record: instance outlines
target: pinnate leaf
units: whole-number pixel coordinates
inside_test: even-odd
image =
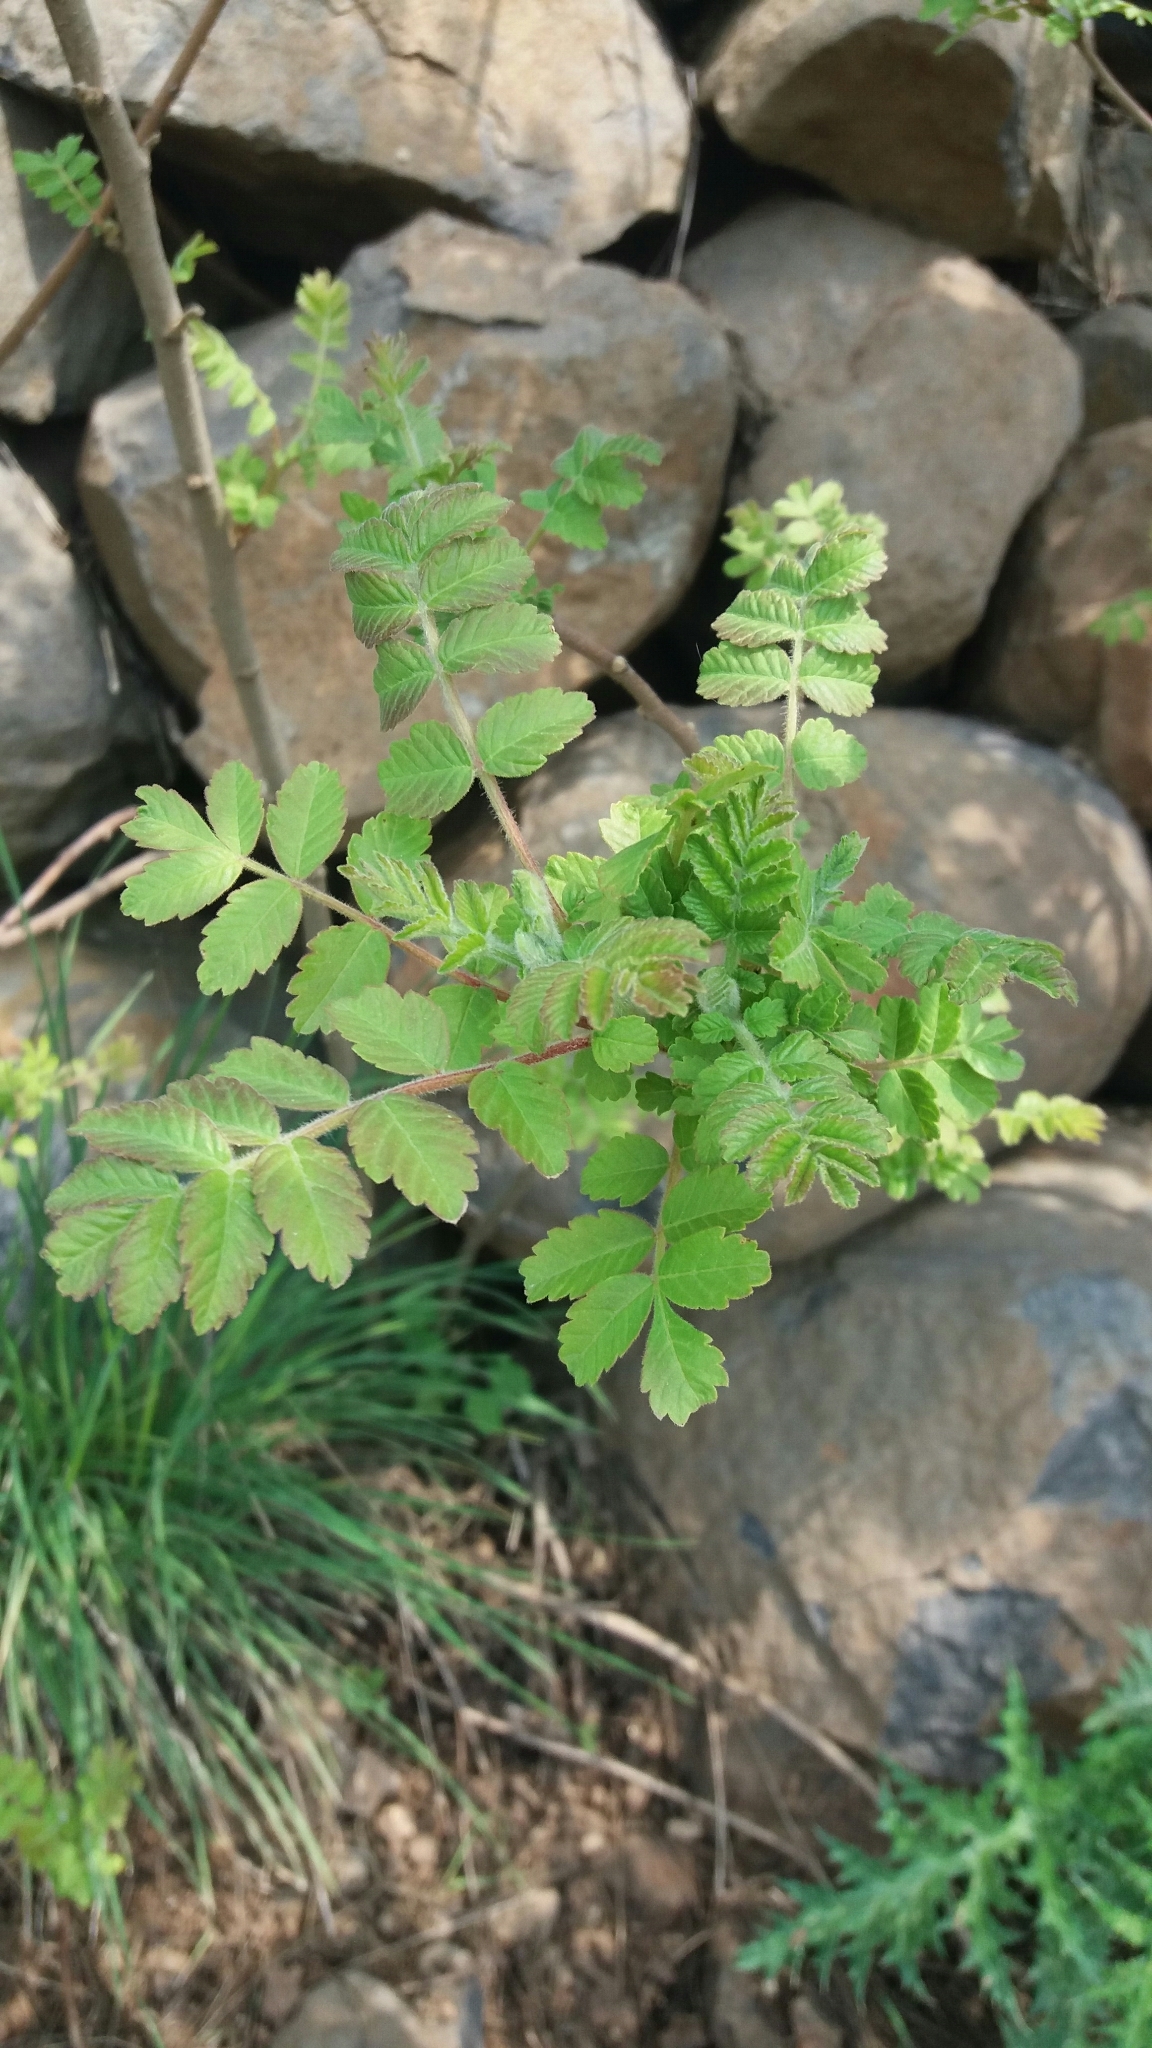
[[[113,1250],[121,1234],[141,1211],[139,1203],[108,1203],[66,1213],[47,1238],[43,1255],[56,1274],[59,1291],[71,1299],[82,1299],[97,1292],[109,1278]]]
[[[305,879],[333,853],[343,832],[346,815],[346,796],[339,775],[325,763],[313,761],[297,767],[282,786],[267,816],[268,835],[280,866],[287,875]]]
[[[570,1117],[567,1102],[556,1081],[536,1067],[513,1061],[506,1061],[474,1077],[469,1089],[469,1106],[485,1127],[498,1130],[520,1157],[533,1166],[546,1178],[556,1178],[564,1171],[571,1143]]]
[[[823,710],[837,716],[858,717],[872,706],[872,687],[880,671],[866,655],[840,654],[818,648],[809,648],[802,657],[799,669],[799,681],[804,694]]]
[[[353,1169],[340,1151],[304,1136],[264,1149],[252,1164],[252,1183],[257,1212],[270,1230],[279,1232],[285,1254],[296,1268],[307,1268],[316,1280],[339,1288],[348,1277],[353,1261],[364,1256],[368,1248],[369,1207]]]
[[[560,1329],[558,1347],[560,1357],[577,1385],[594,1384],[630,1347],[640,1335],[653,1304],[654,1284],[651,1275],[632,1272],[601,1281],[571,1307]]]
[[[217,837],[230,852],[240,855],[249,855],[258,838],[264,818],[264,802],[256,778],[243,763],[232,761],[219,768],[212,777],[206,790],[206,805],[209,821]]]
[[[394,742],[379,769],[379,779],[392,812],[423,819],[430,818],[452,808],[465,795],[473,780],[473,766],[461,739],[448,727],[439,723],[428,722],[415,725],[407,736]]]
[[[289,986],[290,1000],[287,1013],[299,1035],[306,1037],[317,1030],[329,1028],[332,1003],[354,997],[364,989],[386,982],[390,964],[390,945],[385,935],[360,922],[324,929],[312,939]]]
[[[203,993],[232,993],[246,986],[255,974],[265,972],[294,935],[301,918],[302,898],[288,880],[268,877],[236,889],[205,930],[201,942],[201,962],[197,980]]]
[[[478,539],[462,539],[438,549],[426,562],[422,578],[422,594],[427,605],[438,614],[456,614],[511,597],[520,590],[532,572],[531,560],[517,542],[501,528]]]
[[[650,1251],[654,1242],[653,1228],[639,1217],[623,1211],[603,1209],[590,1216],[577,1216],[570,1225],[551,1230],[520,1265],[528,1301],[557,1300],[583,1294],[602,1280],[632,1271]]]
[[[503,601],[452,619],[440,636],[439,656],[447,673],[454,674],[476,669],[499,673],[524,673],[547,665],[561,653],[561,644],[550,619],[531,604]]]
[[[159,1197],[140,1209],[120,1234],[112,1250],[110,1266],[109,1305],[115,1322],[133,1334],[155,1325],[165,1307],[179,1298],[183,1279],[178,1235],[183,1196],[179,1190]]]
[[[394,638],[417,621],[419,614],[418,600],[410,582],[400,573],[390,576],[380,572],[350,571],[346,577],[346,587],[351,606],[354,635],[366,646],[375,647]],[[409,641],[412,652],[422,655],[427,682],[434,678],[435,670],[427,650]]]
[[[656,1277],[659,1291],[669,1301],[691,1309],[722,1309],[733,1299],[743,1298],[771,1278],[769,1256],[743,1236],[729,1235],[717,1227],[694,1233],[669,1245],[660,1262]]]
[[[859,591],[881,578],[887,566],[886,555],[878,537],[872,532],[848,532],[830,540],[820,547],[804,573],[805,590],[810,596],[832,598]]]
[[[241,861],[215,841],[198,850],[174,853],[153,861],[138,874],[129,878],[121,894],[120,907],[124,914],[149,925],[193,915],[230,889],[241,875]]]
[[[230,1076],[245,1082],[270,1103],[282,1109],[301,1112],[322,1112],[338,1109],[351,1099],[348,1081],[325,1063],[258,1035],[247,1047],[235,1049],[210,1070],[213,1075]]]
[[[457,1222],[467,1206],[467,1195],[477,1187],[475,1137],[461,1118],[440,1105],[394,1092],[357,1110],[349,1127],[349,1139],[356,1162],[376,1183],[391,1179],[401,1194],[414,1205],[426,1207],[447,1222]]]
[[[592,1154],[585,1167],[580,1182],[581,1192],[592,1200],[617,1200],[627,1208],[644,1200],[660,1183],[668,1169],[668,1154],[664,1146],[644,1135],[626,1134],[609,1139]]]
[[[656,1291],[654,1298],[652,1324],[642,1360],[641,1389],[648,1395],[654,1414],[682,1426],[697,1409],[716,1400],[719,1387],[729,1384],[721,1353],[708,1336],[675,1312]]]
[[[250,1173],[214,1171],[203,1174],[185,1189],[180,1222],[180,1247],[185,1269],[184,1297],[196,1334],[203,1335],[237,1315],[266,1264],[274,1240],[256,1211]]]
[[[492,706],[480,719],[476,732],[477,748],[485,767],[494,775],[507,778],[526,776],[541,768],[546,760],[576,737],[596,714],[590,699],[581,692],[548,687],[534,692],[518,693]]]
[[[359,1057],[383,1072],[410,1075],[429,1075],[445,1070],[448,1064],[450,1038],[448,1021],[441,1009],[426,996],[413,992],[402,994],[388,985],[369,989],[332,1005],[333,1026],[351,1043]]]
[[[781,648],[749,649],[736,646],[724,645],[707,650],[702,660],[697,692],[701,697],[735,707],[757,706],[783,696],[787,690],[790,676],[789,658]]]
[[[199,1109],[183,1104],[169,1095],[154,1101],[129,1102],[95,1108],[82,1115],[73,1127],[75,1134],[85,1138],[94,1150],[178,1173],[199,1173],[229,1164],[231,1153],[225,1140]]]

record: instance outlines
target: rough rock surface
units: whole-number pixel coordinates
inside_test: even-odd
[[[1039,21],[983,22],[942,54],[939,24],[920,21],[917,0],[754,0],[726,26],[703,72],[702,95],[732,138],[755,157],[816,176],[856,206],[880,212],[981,256],[1056,255],[1076,217],[1081,159],[1090,115],[1091,84],[1075,52],[1052,48]]]
[[[307,1996],[292,2020],[275,2037],[274,2048],[448,2048],[448,2033],[424,2026],[400,1997],[385,1983],[361,1970],[347,1970],[323,1979]]]
[[[514,233],[581,252],[607,247],[643,213],[675,210],[689,143],[689,111],[673,60],[638,0],[569,0],[560,33],[552,0],[517,0],[515,7],[477,6],[473,0],[330,0],[232,0],[199,59],[164,131],[167,157],[185,170],[221,184],[245,217],[247,238],[305,256],[318,235],[327,251],[335,232],[354,242],[379,234],[438,198]],[[96,0],[94,14],[119,86],[133,112],[150,102],[199,13],[198,0]],[[3,0],[0,10],[0,75],[41,90],[67,95],[68,82],[49,19],[38,0]]]
[[[1078,323],[1067,336],[1081,361],[1084,381],[1084,429],[1090,435],[1152,414],[1152,307],[1133,302],[1105,306]]]
[[[882,514],[889,526],[889,569],[873,606],[890,639],[882,664],[882,689],[898,688],[947,659],[977,625],[1012,534],[1025,510],[1044,489],[1078,429],[1081,405],[1079,363],[1055,331],[1014,293],[968,258],[830,202],[800,199],[761,203],[694,251],[685,276],[736,338],[751,387],[767,417],[745,472],[734,480],[733,495],[769,502],[796,476],[835,477],[843,483],[850,505]]]
[[[718,1624],[728,1625],[738,1671],[770,1688],[792,1710],[855,1741],[863,1738],[810,1649],[795,1638],[771,1594],[761,1549],[772,1541],[814,1619],[883,1714],[882,1747],[915,1770],[966,1781],[980,1778],[995,1760],[982,1739],[994,1722],[1007,1669],[1017,1666],[1033,1699],[1055,1718],[1080,1714],[1125,1655],[1124,1628],[1146,1621],[1152,1534],[1152,1123],[1133,1119],[1111,1124],[1101,1148],[1035,1148],[996,1167],[993,1186],[976,1208],[953,1210],[935,1198],[863,1240],[776,1277],[767,1290],[707,1321],[726,1353],[731,1385],[682,1432],[651,1418],[633,1364],[617,1369],[613,1394],[631,1455],[677,1532],[697,1542],[694,1558]]]
[[[1092,761],[1142,825],[1152,825],[1152,642],[1121,641],[1111,648],[1087,629],[1107,603],[1152,585],[1149,527],[1152,520],[1152,418],[1096,434],[1071,454],[1050,492],[1030,517],[1014,548],[974,660],[974,706],[1011,722],[1023,731],[1056,744],[1070,744]]]
[[[379,245],[360,251],[346,269],[355,307],[348,362],[357,363],[368,335],[404,327],[433,370],[418,396],[440,396],[446,428],[458,439],[504,439],[513,450],[501,463],[501,483],[508,496],[549,481],[551,460],[585,423],[658,436],[668,451],[639,508],[609,516],[610,546],[595,556],[554,544],[540,550],[541,575],[566,584],[562,607],[576,624],[610,646],[628,645],[669,613],[687,586],[715,521],[734,418],[733,379],[725,339],[687,291],[603,265],[591,265],[430,213]],[[247,748],[247,739],[207,613],[203,572],[157,381],[150,375],[107,397],[94,411],[81,469],[82,500],[117,589],[144,640],[174,683],[201,704],[203,722],[189,749],[204,773]],[[346,777],[354,818],[380,808],[375,766],[385,751],[371,679],[373,657],[352,635],[342,580],[330,572],[341,488],[373,489],[371,477],[350,475],[295,492],[271,529],[245,537],[239,573],[270,690],[295,759],[325,758]],[[299,340],[285,315],[244,331],[239,344],[284,416],[303,393],[304,377],[287,360]],[[242,438],[244,419],[216,400],[211,409],[214,444],[222,455]],[[475,714],[526,678],[470,678],[465,691]],[[539,684],[588,674],[587,664],[568,656],[535,678]],[[512,519],[526,538],[535,517],[521,510]],[[431,698],[416,715],[436,716]]]
[[[1152,874],[1139,836],[1110,792],[1057,755],[971,721],[924,711],[878,710],[851,725],[867,746],[870,762],[861,782],[803,798],[812,827],[805,851],[815,861],[846,831],[857,830],[870,841],[850,894],[882,881],[896,884],[923,909],[944,911],[971,924],[1054,941],[1064,948],[1081,997],[1076,1008],[1027,989],[1012,990],[1028,1085],[1047,1093],[1090,1093],[1109,1071],[1152,994]],[[542,859],[551,851],[604,852],[597,825],[614,801],[678,772],[679,753],[664,734],[633,713],[601,721],[524,786],[519,817],[530,847]],[[526,1173],[497,1136],[481,1132],[481,1186],[470,1207],[477,1222],[499,1210],[499,1243],[520,1257],[545,1230],[594,1205],[579,1194],[580,1156],[557,1182]],[[893,1212],[893,1204],[880,1191],[865,1191],[856,1211],[839,1210],[818,1188],[800,1206],[765,1217],[755,1232],[778,1264],[795,1260]],[[448,871],[483,880],[504,878],[510,865],[501,839],[487,827],[444,859]],[[703,744],[725,730],[745,730],[771,720],[771,714],[698,707],[694,713]]]
[[[13,859],[19,862],[57,846],[87,821],[81,779],[106,752],[114,731],[116,707],[94,613],[50,504],[33,482],[10,461],[0,460],[0,563],[3,569],[3,615],[0,619],[0,821]]]
[[[1152,300],[1152,137],[1134,127],[1125,124],[1100,129],[1094,137],[1085,180],[1083,223],[1097,289],[1105,303],[1131,299]]]
[[[8,361],[0,365],[0,411],[24,421],[40,422],[52,414],[81,412],[95,397],[137,366],[145,352],[140,342],[142,322],[133,286],[121,258],[99,246],[88,253],[32,333]],[[4,328],[33,294],[75,234],[66,221],[32,196],[17,177],[12,161],[12,151],[51,149],[76,124],[53,107],[15,88],[0,85],[0,323]]]

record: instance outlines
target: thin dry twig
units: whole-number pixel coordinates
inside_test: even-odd
[[[632,666],[623,654],[615,653],[569,622],[556,619],[556,631],[564,645],[594,663],[598,669],[622,685],[645,717],[668,733],[683,754],[695,753],[700,743],[694,724],[680,716],[662,700],[653,688]]]
[[[0,950],[23,944],[28,938],[60,929],[100,899],[116,890],[154,860],[162,856],[151,850],[115,867],[54,905],[17,925],[6,922],[0,927]]]
[[[51,888],[63,873],[91,848],[108,840],[135,815],[138,807],[134,804],[110,813],[83,832],[59,853],[21,896],[0,918],[0,933],[7,926],[20,923],[26,914]]]
[[[1126,89],[1100,57],[1096,47],[1094,22],[1088,19],[1082,25],[1077,47],[1102,90],[1139,126],[1152,134],[1152,114]]]
[[[720,1900],[726,1892],[728,1871],[728,1819],[723,1720],[713,1699],[704,1706],[714,1798],[714,1860],[713,1887],[715,1900]]]
[[[677,232],[668,271],[668,280],[674,282],[679,280],[694,212],[698,185],[702,138],[698,108],[697,73],[693,67],[687,66],[683,73],[684,88],[689,105],[691,126],[689,154],[685,170]]]
[[[113,207],[113,192],[109,184],[94,211],[93,222],[80,230],[0,340],[0,365],[7,361],[31,332],[84,255],[94,238],[94,231],[108,219]],[[208,0],[156,96],[135,127],[135,139],[142,148],[148,146],[159,133],[162,124],[176,99],[228,0]]]

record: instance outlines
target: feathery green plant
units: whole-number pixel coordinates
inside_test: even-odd
[[[921,0],[920,19],[926,21],[944,19],[958,37],[982,21],[1015,21],[1027,17],[1040,16],[1046,39],[1058,47],[1065,47],[1082,39],[1086,25],[1105,15],[1116,14],[1141,26],[1152,26],[1152,12],[1130,0]]]
[[[1131,1660],[1089,1721],[1079,1753],[1049,1768],[1031,1728],[1027,1700],[1018,1675],[1010,1679],[1000,1732],[992,1741],[1004,1764],[979,1791],[939,1788],[895,1769],[882,1789],[879,1823],[891,1846],[882,1858],[838,1842],[829,1845],[840,1876],[836,1886],[786,1884],[799,1910],[744,1948],[739,1965],[771,1977],[810,1965],[824,1977],[842,1961],[859,1996],[876,1966],[892,1970],[907,1989],[926,1997],[921,1964],[957,1939],[967,1968],[978,1976],[1009,2042],[1044,2048],[1145,2048],[1152,2034],[1152,1632],[1134,1633]]]
[[[907,1197],[924,1179],[954,1198],[975,1199],[988,1173],[975,1131],[1022,1068],[1001,990],[1012,976],[1057,997],[1075,993],[1057,949],[921,912],[889,885],[845,896],[866,842],[848,833],[814,869],[799,847],[798,791],[841,786],[862,772],[866,750],[831,719],[867,710],[884,638],[863,597],[885,568],[882,522],[847,510],[838,484],[796,484],[769,510],[741,506],[733,516],[731,573],[744,580],[701,664],[700,694],[727,706],[783,705],[782,729],[723,737],[692,755],[675,782],[615,805],[601,827],[609,855],[532,857],[502,787],[551,759],[594,715],[586,695],[548,686],[499,701],[472,727],[455,679],[473,669],[510,675],[540,669],[560,651],[530,556],[504,525],[510,503],[473,473],[494,451],[452,450],[435,413],[411,395],[421,370],[394,340],[373,346],[374,373],[360,403],[321,385],[314,422],[321,444],[391,462],[385,503],[350,493],[334,566],[345,574],[354,633],[377,653],[374,681],[385,731],[410,720],[433,690],[441,716],[411,724],[379,767],[386,807],[350,838],[343,868],[354,902],[338,901],[312,879],[343,841],[347,806],[338,775],[319,761],[298,767],[268,808],[252,773],[232,762],[211,779],[205,818],[176,793],[148,787],[127,833],[159,856],[124,888],[124,912],[151,924],[223,903],[202,934],[200,988],[237,991],[292,943],[309,896],[336,920],[307,946],[290,986],[289,1020],[298,1034],[339,1031],[371,1072],[365,1092],[300,1050],[261,1038],[155,1100],[92,1110],[75,1125],[91,1155],[49,1200],[56,1226],[45,1249],[65,1294],[78,1299],[108,1286],[113,1317],[140,1332],[181,1295],[200,1335],[238,1314],[279,1239],[290,1263],[339,1288],[368,1245],[368,1202],[338,1135],[365,1176],[455,1222],[476,1185],[474,1131],[432,1096],[466,1090],[470,1112],[548,1178],[563,1172],[573,1142],[562,1060],[596,1093],[671,1116],[670,1145],[635,1135],[611,1138],[590,1160],[582,1186],[606,1206],[547,1237],[523,1265],[529,1300],[571,1298],[559,1349],[577,1382],[593,1383],[647,1330],[641,1379],[657,1414],[681,1423],[726,1382],[721,1351],[681,1310],[721,1308],[769,1279],[768,1257],[742,1233],[777,1199],[798,1202],[818,1178],[836,1203],[854,1207],[862,1184]],[[554,464],[557,485],[526,495],[543,531],[591,533],[603,508],[638,499],[653,444],[585,430]],[[444,883],[428,854],[432,823],[479,782],[517,860],[511,884]],[[1013,1105],[1013,1132],[1098,1136],[1097,1110],[1028,1093]],[[438,978],[430,993],[401,993],[386,980],[394,947]],[[665,1183],[656,1222],[632,1212]],[[916,995],[884,994],[894,970]]]
[[[46,1877],[57,1897],[87,1909],[105,1896],[107,1885],[124,1870],[125,1857],[108,1846],[108,1837],[124,1829],[133,1793],[138,1789],[139,1771],[131,1751],[124,1744],[110,1743],[94,1749],[71,1789],[51,1784],[35,1761],[0,1754],[0,1842],[13,1841],[24,1864]]]

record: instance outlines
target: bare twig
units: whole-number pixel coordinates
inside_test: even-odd
[[[113,868],[50,908],[17,924],[4,923],[0,928],[0,950],[23,944],[29,938],[60,929],[100,899],[116,890],[154,860],[162,856],[151,850]]]
[[[682,718],[662,700],[653,688],[632,666],[623,654],[613,652],[567,621],[556,619],[556,629],[564,645],[594,663],[598,669],[622,685],[631,696],[644,716],[667,732],[684,754],[695,753],[699,744],[698,734],[690,721]]]
[[[150,330],[161,384],[205,562],[211,612],[250,733],[260,770],[270,793],[276,791],[288,773],[286,753],[273,719],[243,602],[227,516],[186,331],[184,313],[166,260],[151,189],[149,155],[135,139],[122,102],[114,89],[87,0],[46,0],[75,88],[103,162],[119,220],[125,256]]]
[[[677,232],[668,271],[669,282],[679,280],[694,211],[698,183],[701,146],[701,133],[698,109],[697,72],[690,66],[685,68],[683,80],[690,111],[690,142],[688,159],[685,170]]]
[[[1099,56],[1096,45],[1094,21],[1086,20],[1082,24],[1077,47],[1102,90],[1138,125],[1152,134],[1152,116],[1133,95],[1129,93]]]
[[[78,231],[73,240],[43,280],[37,290],[0,340],[0,365],[9,359],[36,325],[69,276],[73,273],[94,238],[94,233],[112,213],[113,191],[108,185],[94,211],[92,222]],[[144,148],[157,134],[228,0],[208,0],[159,91],[135,128],[135,140]]]
[[[138,806],[134,804],[110,813],[83,832],[59,853],[22,895],[0,918],[0,934],[9,925],[20,923],[26,914],[51,888],[63,873],[86,852],[109,839],[136,814]]]

